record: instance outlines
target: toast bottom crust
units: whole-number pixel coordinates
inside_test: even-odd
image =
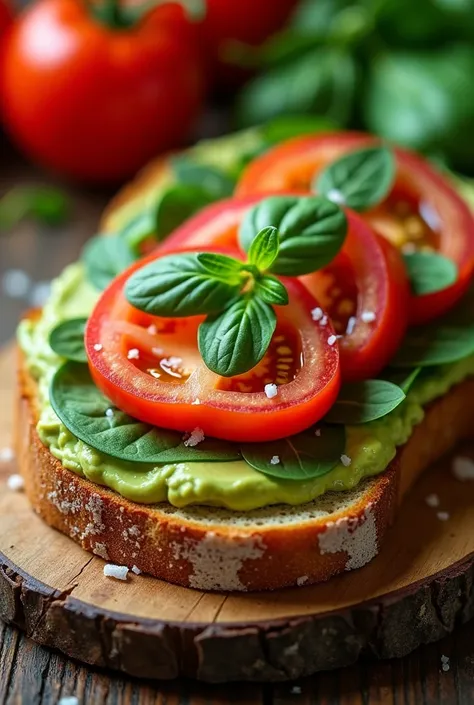
[[[384,473],[362,483],[354,490],[328,494],[309,503],[295,507],[280,505],[238,514],[230,510],[202,507],[175,508],[168,504],[141,505],[128,501],[109,489],[97,485],[64,468],[41,442],[36,431],[36,385],[20,360],[16,418],[16,448],[20,471],[24,479],[26,493],[34,509],[48,525],[64,533],[87,550],[113,563],[137,567],[142,571],[169,582],[202,590],[237,591],[255,591],[322,582],[341,572],[361,567],[373,559],[378,552],[403,496],[422,471],[474,431],[474,379],[458,385],[428,408],[424,419]]]

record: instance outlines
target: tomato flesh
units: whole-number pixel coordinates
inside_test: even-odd
[[[89,320],[86,331],[86,348],[92,376],[99,389],[120,409],[141,420],[156,426],[188,432],[199,426],[206,435],[233,441],[266,441],[285,437],[306,429],[325,415],[337,397],[341,379],[338,346],[327,343],[334,331],[329,321],[323,326],[312,318],[311,311],[320,304],[301,283],[293,279],[283,279],[291,300],[288,306],[275,307],[278,323],[269,351],[260,363],[246,374],[233,378],[224,378],[212,372],[204,364],[197,349],[197,328],[203,317],[165,319],[144,314],[128,304],[123,293],[125,282],[132,273],[161,254],[156,252],[119,275],[102,295]],[[277,383],[277,396],[269,398],[265,392],[265,385]],[[211,246],[206,249],[238,256],[238,252]]]
[[[453,261],[458,266],[458,279],[454,284],[437,292],[411,297],[409,307],[409,323],[416,324],[428,322],[448,311],[466,292],[474,271],[474,218],[468,207],[447,180],[422,158],[408,151],[394,148],[398,170],[394,187],[383,203],[362,215],[368,222],[403,251],[436,250]],[[237,188],[237,195],[244,197],[271,192],[308,192],[315,175],[329,163],[345,153],[374,143],[375,138],[361,133],[337,133],[309,137],[295,138],[275,147],[253,161],[244,172]]]
[[[348,211],[348,234],[342,250],[329,266],[313,274],[300,277],[301,281],[327,312],[337,334],[343,336],[337,340],[340,350],[342,375],[345,380],[350,381],[373,377],[387,365],[401,343],[407,326],[409,287],[403,261],[397,249],[382,237],[374,233],[365,221],[358,215]],[[224,244],[231,247],[237,246],[238,227],[248,209],[263,197],[255,195],[244,198],[212,205],[180,227],[160,248],[161,252],[186,246],[206,247]],[[374,321],[362,320],[362,315],[370,318],[370,313],[376,314]]]

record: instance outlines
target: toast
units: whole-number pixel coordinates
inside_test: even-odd
[[[50,525],[67,535],[87,550],[113,563],[137,567],[142,571],[172,583],[203,590],[241,591],[265,590],[324,581],[341,572],[362,567],[377,554],[404,495],[416,479],[430,464],[455,447],[458,441],[472,434],[474,414],[474,380],[464,381],[427,408],[425,416],[385,472],[350,491],[329,493],[307,504],[296,506],[280,505],[239,513],[225,509],[199,506],[178,509],[168,504],[148,505],[136,504],[65,469],[41,442],[35,429],[38,415],[36,382],[27,371],[21,353],[19,357],[16,438],[17,455],[27,495],[36,512]]]

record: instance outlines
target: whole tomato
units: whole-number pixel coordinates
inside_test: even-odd
[[[235,66],[226,58],[232,50],[232,44],[236,42],[256,46],[261,44],[284,25],[297,4],[298,0],[206,0],[206,12],[202,26],[205,47],[215,74],[221,86],[231,87],[246,77],[247,73]]]
[[[152,155],[177,145],[183,141],[199,113],[203,95],[203,78],[197,33],[180,5],[172,2],[155,7],[136,22],[127,21],[126,10],[109,1],[104,7],[91,9],[82,0],[39,0],[25,10],[8,36],[1,85],[7,129],[25,151],[42,164],[76,179],[92,182],[117,182],[132,176]],[[98,20],[97,11],[109,9],[108,16]]]
[[[0,37],[3,35],[6,29],[10,24],[12,20],[12,12],[9,6],[4,0],[0,0]]]

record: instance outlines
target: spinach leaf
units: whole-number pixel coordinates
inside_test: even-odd
[[[249,251],[253,240],[258,232],[269,225],[278,228],[280,243],[278,255],[271,268],[272,273],[293,276],[307,274],[327,265],[336,255],[342,246],[346,235],[347,223],[344,213],[337,205],[320,196],[274,196],[265,199],[247,212],[240,226],[239,233],[240,244],[245,251]]]
[[[85,363],[87,359],[84,343],[85,328],[87,323],[87,319],[82,318],[78,319],[70,319],[56,326],[51,332],[49,339],[50,346],[56,354],[68,360]]]
[[[184,317],[212,313],[220,310],[238,294],[244,281],[240,271],[231,277],[227,272],[220,274],[210,272],[199,260],[198,253],[187,254],[170,255],[154,260],[135,272],[127,281],[125,287],[125,296],[131,305],[152,315],[170,317]]]
[[[343,384],[337,400],[325,418],[328,423],[352,425],[366,423],[385,416],[398,406],[406,397],[404,391],[393,383],[380,379],[372,379],[359,382]]]
[[[395,162],[392,152],[385,147],[377,146],[356,150],[344,155],[330,164],[317,175],[313,186],[313,190],[336,202],[358,211],[363,211],[379,203],[391,189],[395,175]]]
[[[208,193],[212,200],[218,200],[232,195],[235,187],[235,180],[230,177],[223,171],[215,167],[199,163],[185,156],[172,158],[171,166],[178,185],[191,185],[196,186]]]
[[[419,296],[436,292],[452,285],[457,280],[458,273],[456,264],[451,260],[438,253],[426,252],[421,251],[404,255],[404,259],[407,269],[412,291],[415,295]]]
[[[135,463],[164,463],[229,461],[241,459],[237,446],[217,439],[206,439],[194,447],[186,447],[183,442],[183,433],[154,427],[135,419],[113,407],[110,401],[105,398],[95,385],[86,365],[67,361],[56,373],[51,383],[50,398],[53,409],[66,428],[75,436],[91,447],[114,458]]]
[[[249,293],[242,296],[225,310],[217,315],[208,317],[200,326],[198,332],[199,351],[207,367],[218,374],[227,377],[241,374],[253,368],[263,357],[269,345],[276,326],[276,316],[271,306],[267,304],[255,295]]]
[[[250,444],[242,444],[241,449],[244,460],[251,466],[260,472],[274,477],[292,480],[308,480],[325,475],[329,472],[338,464],[345,449],[345,430],[343,426],[332,426],[323,424],[318,427],[312,427],[299,434],[287,438],[266,443]]]
[[[92,285],[100,291],[104,290],[112,280],[134,262],[136,258],[132,250],[126,242],[118,235],[98,235],[90,240],[86,245],[82,253],[82,259],[84,263],[87,278]]]

